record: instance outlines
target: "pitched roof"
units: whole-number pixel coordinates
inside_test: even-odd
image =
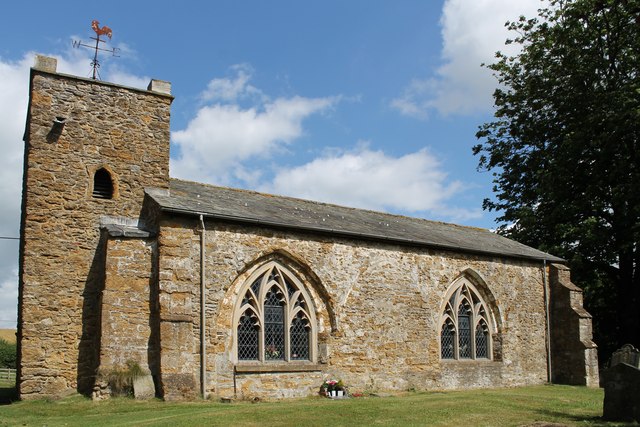
[[[471,253],[564,263],[562,259],[519,243],[483,229],[402,216],[256,192],[172,179],[169,189],[147,188],[145,193],[157,202],[163,212],[187,215],[201,215],[208,218],[286,229],[309,231],[339,236],[381,241],[392,243],[435,248]]]

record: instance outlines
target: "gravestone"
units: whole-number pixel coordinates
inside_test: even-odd
[[[610,360],[609,366],[603,373],[603,380],[605,392],[603,411],[603,418],[612,421],[632,421],[640,422],[640,371],[639,367],[640,357],[640,352],[632,346],[627,344],[613,354]]]
[[[151,375],[143,375],[138,377],[133,380],[133,387],[134,395],[135,399],[150,399],[155,397],[155,387],[153,379]]]
[[[640,351],[630,344],[626,344],[618,350],[612,354],[609,364],[609,367],[612,367],[618,364],[623,363],[633,366],[640,369]]]

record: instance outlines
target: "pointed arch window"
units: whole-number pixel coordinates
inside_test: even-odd
[[[94,175],[93,190],[92,194],[94,198],[107,199],[112,199],[114,192],[114,187],[111,175],[105,168],[101,168],[96,171]]]
[[[278,362],[283,363],[299,361],[314,362],[316,356],[315,347],[317,341],[315,315],[310,295],[303,284],[290,270],[276,262],[271,262],[258,270],[241,289],[239,302],[236,306],[235,314],[236,346],[236,354],[238,362]]]
[[[491,359],[491,346],[490,331],[491,319],[488,313],[487,306],[474,286],[466,280],[463,280],[448,293],[449,297],[442,315],[440,333],[441,359]]]

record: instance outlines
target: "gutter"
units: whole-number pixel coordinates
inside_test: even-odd
[[[543,259],[543,278],[544,300],[546,323],[546,338],[545,342],[547,361],[547,382],[552,384],[552,374],[551,351],[551,342],[550,311],[549,304],[550,306],[550,290],[548,285],[547,274],[547,261]]]
[[[201,394],[203,399],[207,399],[206,376],[206,328],[205,303],[206,297],[205,276],[205,263],[206,231],[202,213],[199,217],[200,223],[200,268],[200,347],[201,359],[200,374]]]

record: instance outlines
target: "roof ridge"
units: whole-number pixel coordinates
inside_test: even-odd
[[[340,205],[335,203],[323,202],[304,198],[285,195],[262,192],[256,190],[225,186],[199,182],[183,179],[171,178],[170,182],[181,182],[187,184],[192,184],[200,186],[223,189],[235,192],[240,192],[262,196],[278,198],[330,207],[334,207],[356,211],[372,213],[395,218],[401,218],[412,221],[418,220],[434,224],[440,224],[446,226],[479,231],[499,235],[486,228],[472,226],[462,225],[443,221],[439,221],[430,219],[380,211],[371,209]]]

